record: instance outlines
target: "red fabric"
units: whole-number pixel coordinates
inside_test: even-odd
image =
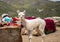
[[[19,18],[15,17],[11,19],[13,19],[13,21],[16,21],[17,20],[18,22]]]
[[[12,19],[12,23],[11,21],[10,25],[15,26],[19,26],[19,23],[18,25],[16,21],[19,21],[20,19],[16,17],[15,17],[13,18]]]
[[[14,23],[11,24],[14,26],[20,26],[18,24]]]
[[[51,30],[56,31],[56,29],[54,21],[50,19],[45,19],[46,25],[45,30],[50,31]]]
[[[30,17],[26,17],[26,19],[31,20],[36,18],[37,17],[28,16]]]

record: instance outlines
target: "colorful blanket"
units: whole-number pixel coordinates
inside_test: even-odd
[[[45,32],[45,33],[49,33],[54,32],[56,31],[56,27],[54,21],[51,19],[44,19],[46,23]]]

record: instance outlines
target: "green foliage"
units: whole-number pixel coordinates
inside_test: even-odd
[[[0,1],[0,15],[4,13],[7,13],[12,16],[12,15],[16,15],[16,9],[10,5],[4,2]]]
[[[0,1],[0,16],[2,13],[9,13],[9,15],[13,17],[13,16],[17,16],[16,10],[19,9],[20,11],[26,10],[26,14],[27,16],[32,16],[33,15],[33,16],[42,17],[43,19],[44,17],[51,17],[51,16],[60,16],[60,3],[59,2],[51,2],[46,0],[20,0],[20,1],[19,0],[13,0],[13,1],[12,0],[3,0],[4,2]],[[39,12],[37,9],[44,9],[42,12]],[[9,3],[7,3],[9,1]],[[5,2],[7,2],[5,3]]]

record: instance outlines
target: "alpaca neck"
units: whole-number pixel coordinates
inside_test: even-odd
[[[26,20],[23,16],[21,19],[21,23],[25,28],[26,26]]]

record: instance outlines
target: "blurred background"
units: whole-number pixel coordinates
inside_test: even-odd
[[[11,17],[17,16],[17,12],[15,12],[19,9],[21,11],[26,10],[26,15],[29,16],[33,16],[33,15],[37,17],[38,17],[38,16],[43,18],[46,17],[51,17],[58,16],[59,18],[60,14],[60,0],[0,0],[0,17],[1,15],[1,14],[6,13],[7,13],[11,16],[13,16]]]

